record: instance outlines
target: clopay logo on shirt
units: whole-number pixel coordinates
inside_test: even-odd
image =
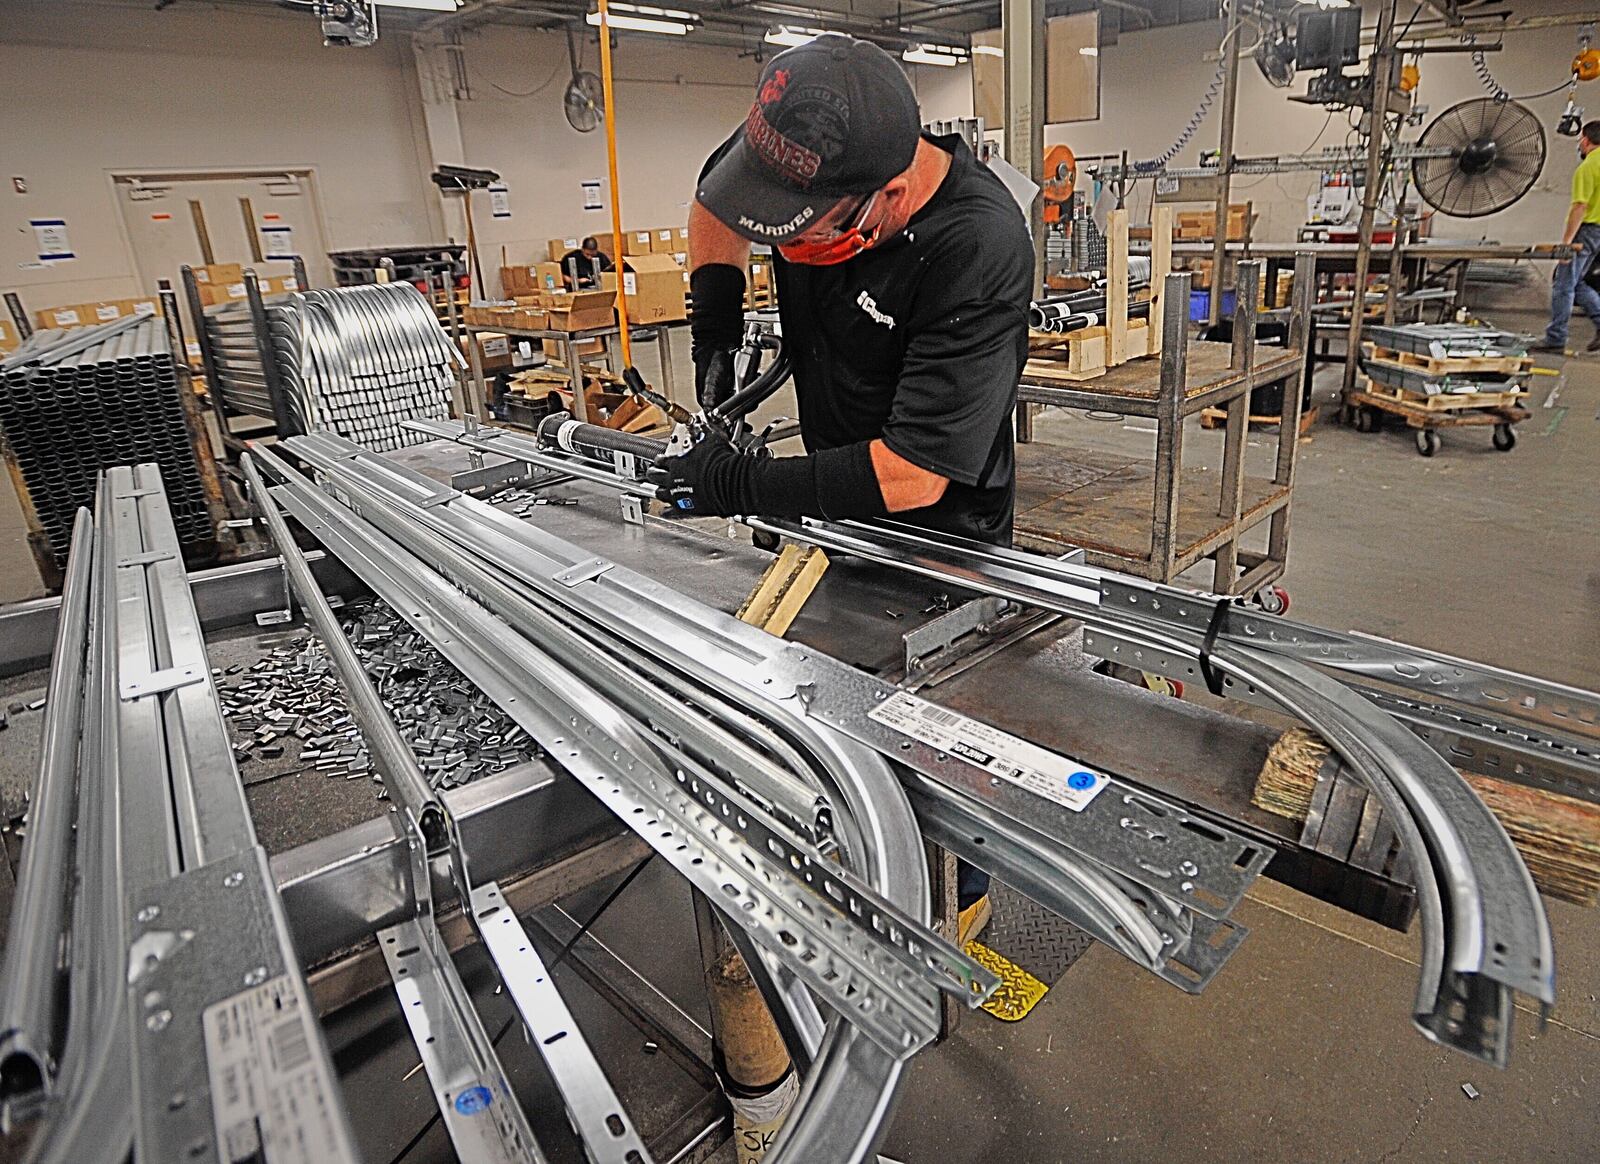
[[[858,295],[856,302],[870,318],[892,330],[896,324],[894,318],[880,311],[875,300],[867,291],[863,290]]]

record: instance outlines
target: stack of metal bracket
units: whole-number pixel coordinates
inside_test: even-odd
[[[411,284],[393,283],[308,291],[263,304],[266,334],[262,337],[247,302],[207,312],[205,322],[222,400],[230,410],[274,418],[272,391],[275,382],[294,427],[301,432],[327,431],[343,435],[369,449],[388,451],[417,441],[401,424],[410,419],[441,419],[448,415],[453,369],[461,360],[424,298]]]
[[[92,503],[99,473],[109,466],[149,460],[161,466],[179,539],[184,548],[211,541],[215,537],[164,321],[139,315],[84,329],[39,331],[0,364],[0,425],[59,567],[66,561],[76,509]]]
[[[1369,326],[1365,336],[1377,349],[1423,358],[1424,364],[1402,364],[1387,358],[1363,358],[1362,369],[1376,383],[1395,389],[1425,396],[1525,390],[1531,372],[1520,369],[1533,336],[1474,325],[1421,323],[1395,326]],[[1458,361],[1456,365],[1442,366],[1436,361]]]
[[[1505,779],[1555,787],[1564,780],[1600,790],[1600,695],[1408,646],[1256,615],[1224,599],[907,526],[744,517],[750,527],[1083,621],[1085,653],[1211,688],[1214,694],[1267,703],[1293,715],[1325,740],[1387,818],[1414,873],[1423,933],[1423,954],[1413,1017],[1417,1028],[1430,1039],[1498,1065],[1508,1061],[1513,992],[1527,993],[1547,1008],[1554,1003],[1554,960],[1549,925],[1534,883],[1505,830],[1455,769],[1457,763]],[[610,466],[509,432],[418,422],[434,435],[640,496],[651,486]],[[936,817],[918,802],[919,821],[927,834],[1077,922],[995,862],[998,845],[963,852],[959,828],[942,833]],[[809,714],[849,732],[863,717],[837,704],[848,684],[816,684],[806,701]],[[1141,821],[1131,813],[1122,820],[1123,840]],[[880,719],[888,712],[893,696],[870,715]],[[584,448],[580,431],[569,436],[572,448]],[[445,505],[426,511],[441,520]],[[1163,825],[1163,837],[1183,830]]]

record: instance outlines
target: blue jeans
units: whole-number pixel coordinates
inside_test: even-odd
[[[1551,317],[1545,337],[1545,343],[1564,346],[1567,340],[1569,320],[1575,304],[1581,307],[1600,330],[1600,293],[1585,281],[1600,252],[1600,224],[1586,223],[1581,225],[1574,239],[1575,254],[1570,260],[1555,267],[1552,286]]]

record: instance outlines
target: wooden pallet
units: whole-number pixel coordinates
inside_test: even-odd
[[[1063,334],[1030,332],[1030,356],[1023,374],[1024,378],[1055,382],[1082,382],[1102,376],[1107,372],[1110,337],[1108,328],[1100,326]],[[1141,358],[1149,354],[1150,333],[1145,320],[1128,322],[1125,343],[1126,358]]]
[[[1361,377],[1361,394],[1371,397],[1380,404],[1398,405],[1402,408],[1427,413],[1439,413],[1513,407],[1528,394],[1525,388],[1494,392],[1419,394],[1377,383],[1367,377]]]
[[[1509,355],[1495,356],[1449,356],[1441,357],[1401,351],[1364,344],[1363,349],[1367,358],[1418,370],[1434,376],[1474,374],[1516,375],[1529,371],[1534,365],[1534,357]]]
[[[1201,427],[1208,430],[1220,429],[1225,426],[1227,414],[1226,409],[1209,407],[1201,410]],[[1301,413],[1297,428],[1300,435],[1306,434],[1318,417],[1319,407],[1313,404]],[[1259,415],[1251,414],[1248,418],[1248,426],[1252,428],[1264,426],[1278,426],[1281,422],[1281,416],[1274,414]]]

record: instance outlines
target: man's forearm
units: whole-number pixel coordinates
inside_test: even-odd
[[[1580,202],[1574,202],[1570,208],[1561,242],[1565,245],[1571,245],[1588,212],[1588,204]]]
[[[688,224],[689,266],[691,271],[704,265],[723,264],[743,270],[749,266],[750,242],[728,227],[696,201],[690,204]]]

